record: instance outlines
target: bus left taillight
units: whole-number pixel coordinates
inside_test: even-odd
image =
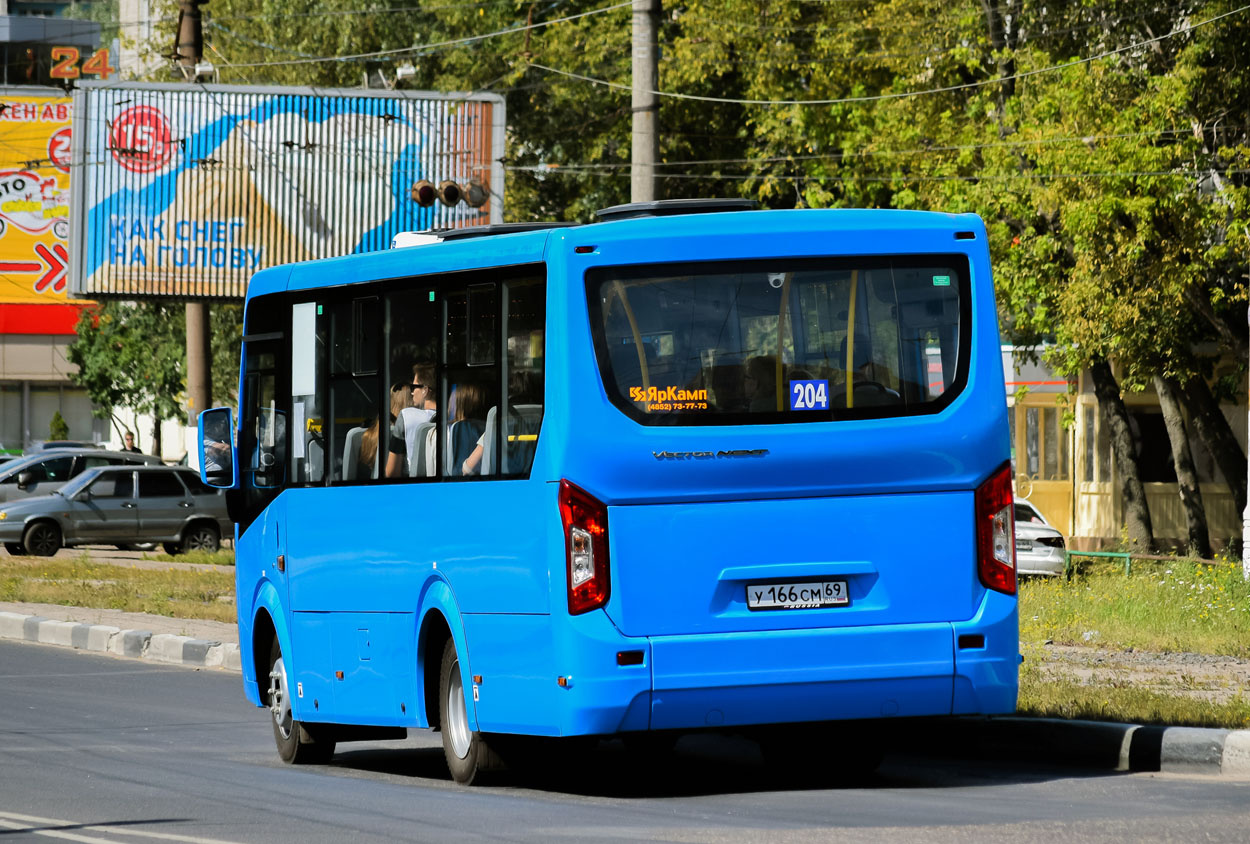
[[[604,606],[608,600],[610,589],[610,579],[606,506],[588,493],[566,480],[561,480],[559,492],[559,504],[566,545],[567,593],[569,614],[580,614]]]
[[[1007,594],[1015,594],[1017,590],[1017,579],[1014,542],[1014,514],[1011,484],[1011,468],[1009,463],[1004,465],[975,491],[976,544],[979,578],[987,588]]]

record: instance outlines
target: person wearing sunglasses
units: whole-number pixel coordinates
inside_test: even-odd
[[[410,456],[416,454],[418,428],[422,423],[432,421],[438,408],[434,400],[435,366],[427,363],[418,363],[413,366],[413,376],[407,387],[410,392],[410,405],[402,409],[392,426],[386,469],[386,478],[411,476]]]

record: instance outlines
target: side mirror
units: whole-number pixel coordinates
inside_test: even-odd
[[[201,412],[198,419],[199,458],[201,480],[207,485],[215,488],[228,489],[237,487],[237,459],[236,448],[233,442],[233,428],[232,411],[228,408],[215,408]]]
[[[91,493],[89,488],[84,488],[77,493],[72,499],[76,501],[86,502],[91,500]]]
[[[35,481],[35,474],[31,471],[27,470],[19,473],[17,477],[17,486],[19,490],[24,490]]]

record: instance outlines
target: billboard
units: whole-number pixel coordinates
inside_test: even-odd
[[[69,233],[71,100],[61,92],[40,92],[36,89],[7,88],[0,91],[0,303],[36,304],[67,303],[67,244]]]
[[[71,291],[87,297],[240,298],[249,278],[261,268],[289,262],[385,249],[399,231],[462,227],[502,221],[504,104],[499,95],[455,95],[408,91],[337,90],[170,83],[87,84],[74,92]],[[483,204],[435,202],[425,207],[413,199],[413,186],[426,181],[438,185],[450,180]]]

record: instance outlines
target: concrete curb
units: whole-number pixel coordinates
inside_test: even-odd
[[[889,743],[901,751],[933,750],[954,755],[973,754],[1024,761],[1047,761],[1118,771],[1154,771],[1234,777],[1250,779],[1250,730],[1204,729],[1012,716],[900,721]],[[238,644],[94,624],[52,620],[38,616],[0,611],[0,638],[49,644],[168,664],[241,671]]]
[[[983,754],[1010,758],[1043,760],[1127,772],[1162,772],[1250,778],[1250,730],[1237,730],[1139,725],[1109,722],[1017,717],[974,717],[962,719],[943,741],[974,749]]]
[[[162,663],[241,671],[238,645],[169,634],[157,634],[144,630],[123,630],[115,626],[51,620],[38,616],[0,611],[0,639],[12,639],[73,648]]]

